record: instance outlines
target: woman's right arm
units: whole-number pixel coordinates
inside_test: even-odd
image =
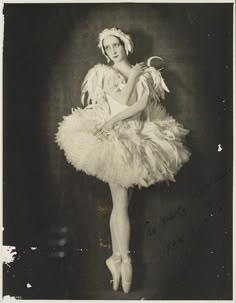
[[[137,81],[138,77],[142,74],[146,67],[144,63],[137,63],[132,69],[130,73],[130,75],[126,84],[124,88],[119,92],[109,91],[108,94],[118,102],[123,104],[127,104],[130,98]]]

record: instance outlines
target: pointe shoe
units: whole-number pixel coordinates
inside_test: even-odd
[[[121,255],[118,255],[118,254],[114,256],[113,255],[106,260],[106,264],[108,268],[111,273],[113,280],[113,290],[116,291],[118,290],[119,286],[120,279],[121,273]]]
[[[129,293],[130,291],[131,286],[132,282],[133,271],[132,267],[132,263],[131,259],[128,255],[122,258],[121,268],[121,271],[122,287],[125,294]]]

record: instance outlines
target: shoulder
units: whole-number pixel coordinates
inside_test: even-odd
[[[107,74],[111,74],[112,70],[113,69],[109,66],[105,64],[99,63],[97,63],[88,70],[88,73],[94,72]]]
[[[100,63],[97,63],[88,70],[96,69],[94,70],[106,69],[108,66],[104,64]]]
[[[96,78],[99,82],[105,89],[105,87],[109,89],[115,89],[123,84],[124,80],[118,72],[111,66],[105,64],[99,63],[98,63],[89,69],[86,78]]]
[[[153,84],[152,83],[153,80],[158,78],[161,79],[161,74],[160,70],[155,69],[157,68],[151,67],[147,67],[143,73],[140,77],[140,81],[145,81],[149,83],[149,84]]]
[[[97,63],[89,69],[87,73],[81,86],[82,96],[83,101],[87,92],[89,93],[90,99],[92,99],[103,94],[107,92],[119,89],[121,82],[118,78],[117,74],[114,69],[110,66],[101,63]]]
[[[101,63],[97,63],[88,70],[86,75],[82,84],[82,87],[87,84],[91,83],[96,84],[100,83],[100,85],[105,81],[110,78],[113,74],[112,68],[107,65]]]
[[[163,69],[157,69],[154,67],[148,67],[142,75],[141,74],[140,80],[142,83],[146,83],[147,86],[151,89],[163,89],[168,92],[169,92],[169,90],[166,85],[162,76],[161,71]]]
[[[149,95],[154,99],[159,100],[160,98],[163,99],[165,95],[164,92],[169,92],[169,90],[162,76],[160,71],[153,67],[148,67],[144,72],[139,78],[137,85],[138,95],[142,95],[145,91]]]
[[[140,75],[137,82],[137,86],[140,87],[148,89],[150,89],[152,88],[154,83],[153,82],[153,76],[156,71],[157,73],[157,70],[155,68],[151,67],[147,67],[144,72]]]

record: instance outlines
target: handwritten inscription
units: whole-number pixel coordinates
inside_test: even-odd
[[[182,245],[185,243],[184,235],[181,235],[179,236],[175,239],[169,240],[166,244],[164,250],[165,248],[165,253],[168,255],[170,255],[173,251],[177,249]]]
[[[148,219],[145,223],[144,226],[145,232],[148,236],[152,236],[156,235],[161,226],[166,225],[172,221],[178,218],[183,218],[187,216],[187,210],[185,207],[181,206],[180,205],[177,209],[173,210],[167,214],[165,215],[160,216],[160,224],[157,226],[152,224]]]
[[[175,236],[175,237],[164,242],[162,238],[162,227],[178,217],[183,218],[188,215],[188,211],[185,207],[181,206],[177,209],[168,215],[162,216],[159,226],[154,224],[148,220],[145,222],[144,226],[145,234],[150,237],[157,237],[165,254],[169,256],[175,251],[181,247],[186,241],[187,237],[189,236],[189,232],[192,233],[199,234],[203,233],[205,229],[205,225],[211,220],[212,220],[223,211],[223,203],[216,201],[208,201],[208,207],[206,212],[204,216],[199,221],[197,225],[193,225],[191,224],[188,228],[188,233],[183,232],[179,235]]]
[[[232,171],[232,168],[230,167],[228,168],[226,168],[215,177],[211,177],[210,180],[209,180],[201,186],[193,193],[192,197],[194,200],[198,200],[199,199],[203,196],[210,190],[214,188],[216,186],[221,182],[222,182],[227,175]]]
[[[187,214],[187,209],[185,207],[181,206],[179,206],[176,210],[172,211],[168,214],[160,217],[162,224],[164,224],[164,225],[173,220],[177,218],[178,216],[182,218],[186,216]]]

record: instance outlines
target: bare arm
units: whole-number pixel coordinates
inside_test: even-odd
[[[122,120],[128,119],[129,118],[144,110],[145,106],[146,107],[148,99],[148,94],[146,93],[144,93],[140,99],[135,103],[134,104],[123,111],[113,116],[110,120],[113,124],[114,124]]]
[[[132,69],[130,73],[130,75],[126,84],[122,91],[118,92],[108,91],[107,93],[112,97],[118,102],[122,104],[127,104],[130,98],[137,81],[138,77],[142,74],[146,67],[144,63],[137,63]]]
[[[104,132],[108,131],[113,128],[114,124],[122,120],[128,119],[129,118],[144,110],[147,104],[149,96],[147,92],[145,92],[139,100],[131,106],[126,109],[123,111],[115,115],[102,126],[98,129],[98,133],[102,134]]]

